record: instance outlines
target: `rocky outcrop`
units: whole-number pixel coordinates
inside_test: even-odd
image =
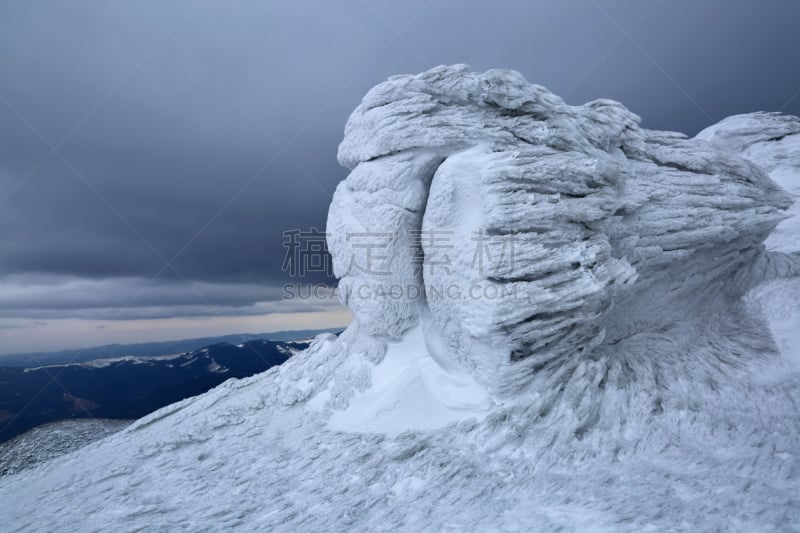
[[[395,76],[371,90],[349,119],[339,153],[340,162],[354,170],[337,189],[329,214],[329,246],[344,297],[363,335],[395,342],[423,318],[430,355],[445,366],[455,364],[467,370],[498,398],[510,397],[526,387],[534,373],[593,356],[633,335],[668,330],[690,300],[698,316],[731,304],[749,287],[747,276],[735,276],[755,263],[784,264],[763,254],[763,241],[783,218],[792,198],[769,178],[764,169],[739,154],[750,141],[797,134],[797,120],[764,114],[732,132],[724,123],[692,140],[680,134],[641,129],[638,117],[616,102],[603,100],[572,107],[542,87],[527,83],[517,72],[494,70],[479,75],[462,66],[436,68],[419,75]],[[368,247],[358,236],[374,240]]]

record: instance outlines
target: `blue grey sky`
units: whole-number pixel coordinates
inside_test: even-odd
[[[392,74],[417,72],[439,64],[468,63],[475,69],[512,68],[576,105],[600,97],[618,99],[643,118],[643,126],[694,133],[730,114],[762,110],[800,114],[800,31],[800,2],[724,0],[557,0],[485,2],[445,0],[396,2],[364,0],[327,1],[119,0],[40,1],[8,0],[0,3],[0,353],[235,332],[346,324],[347,314],[330,301],[284,301],[280,285],[291,281],[283,270],[282,231],[295,228],[323,227],[334,186],[347,174],[336,162],[336,150],[348,115],[369,88]]]

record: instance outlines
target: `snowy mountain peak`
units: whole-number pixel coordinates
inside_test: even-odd
[[[10,530],[175,529],[330,530],[797,530],[800,487],[800,338],[800,216],[793,201],[800,195],[800,138],[796,118],[764,113],[731,118],[690,139],[679,133],[645,130],[623,105],[605,99],[574,107],[511,70],[475,73],[459,65],[391,78],[370,91],[348,121],[338,160],[352,170],[336,191],[330,207],[327,234],[342,297],[354,314],[354,323],[338,337],[325,333],[281,366],[247,379],[228,381],[204,395],[162,408],[108,439],[22,475],[0,479],[5,524]]]

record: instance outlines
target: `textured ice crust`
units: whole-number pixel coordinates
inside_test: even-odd
[[[341,336],[320,335],[309,349],[261,375],[228,382],[203,395],[166,407],[108,439],[21,475],[0,478],[0,513],[5,530],[215,530],[229,528],[278,531],[791,531],[800,529],[800,303],[800,214],[796,200],[800,194],[800,119],[761,113],[728,118],[694,137],[639,129],[638,119],[618,103],[603,100],[575,108],[511,71],[474,73],[458,65],[391,79],[371,90],[349,120],[339,159],[353,170],[332,199],[328,230],[336,271],[356,320]],[[486,273],[473,266],[474,234],[515,235],[515,260]],[[439,284],[517,287],[516,297],[464,301],[431,297]],[[370,271],[349,268],[350,257],[365,251],[347,232],[384,233],[391,237]],[[452,231],[451,269],[431,268],[442,251],[413,236],[428,229]],[[359,286],[373,294],[389,284],[409,284],[423,290],[424,298],[358,298]]]
[[[780,116],[756,115],[732,134],[723,121],[716,130],[720,143],[686,138],[680,134],[642,130],[637,117],[615,101],[601,100],[575,107],[511,71],[470,72],[465,66],[439,67],[415,76],[397,76],[371,90],[349,119],[339,151],[339,162],[354,169],[335,194],[329,214],[330,249],[345,298],[362,333],[378,339],[398,340],[425,315],[430,322],[425,332],[441,341],[431,355],[440,361],[455,361],[499,401],[510,401],[531,383],[533,376],[590,360],[634,336],[677,333],[675,319],[694,314],[699,317],[728,311],[765,269],[790,274],[795,261],[764,255],[762,242],[783,218],[792,200],[758,165],[740,156],[747,135],[755,130],[764,139],[796,133],[798,122]],[[366,231],[394,234],[385,264],[371,260],[345,240],[347,236]],[[508,260],[477,266],[475,252],[499,258],[505,241]],[[375,298],[375,294],[391,295],[391,287],[417,287],[406,297]],[[374,267],[367,273],[349,268],[354,259]],[[485,253],[476,236],[485,236],[490,253]]]

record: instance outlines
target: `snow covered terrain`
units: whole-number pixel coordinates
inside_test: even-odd
[[[123,429],[132,423],[128,420],[92,419],[78,419],[55,422],[35,428],[6,442],[0,443],[0,476],[14,474],[33,467],[80,448],[90,443],[101,439]]]
[[[800,529],[800,287],[800,222],[794,201],[800,193],[800,119],[770,113],[730,117],[693,138],[639,128],[638,118],[617,102],[602,100],[575,107],[510,70],[473,73],[463,65],[392,78],[370,90],[348,121],[338,159],[353,171],[338,187],[329,212],[329,245],[345,303],[353,310],[354,324],[338,337],[326,334],[284,364],[252,378],[230,380],[206,394],[161,409],[111,437],[27,472],[0,479],[0,513],[8,530],[216,530],[228,527],[279,531],[404,530],[755,531]],[[513,260],[476,264],[475,258],[502,258],[513,240]],[[378,250],[353,236],[386,238]]]

